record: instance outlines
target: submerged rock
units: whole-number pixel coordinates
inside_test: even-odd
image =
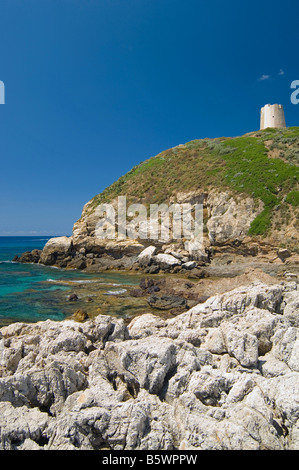
[[[79,323],[72,320],[39,322],[34,324],[16,323],[0,329],[0,450],[87,450],[108,448],[112,450],[166,450],[170,449],[193,450],[279,450],[299,448],[299,313],[298,309],[299,293],[295,282],[272,284],[257,282],[228,292],[216,295],[173,318],[165,319],[146,313],[135,318],[128,324],[123,320],[103,315]],[[144,278],[139,289],[145,292],[152,282]]]
[[[171,295],[166,295],[160,296],[156,295],[152,294],[154,295],[149,296],[147,300],[150,306],[157,309],[162,310],[168,310],[174,308],[186,308],[187,304],[187,300],[179,296]]]
[[[77,309],[72,316],[73,319],[78,322],[82,322],[87,319],[89,318],[88,313],[81,309]]]

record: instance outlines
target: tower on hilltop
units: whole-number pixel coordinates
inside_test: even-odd
[[[283,106],[280,104],[266,104],[265,106],[261,108],[260,123],[260,129],[265,129],[269,127],[274,128],[284,128],[287,126],[286,125]]]

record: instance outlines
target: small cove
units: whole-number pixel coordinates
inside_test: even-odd
[[[15,322],[35,322],[50,319],[59,321],[65,319],[79,309],[85,310],[91,317],[98,314],[108,314],[128,318],[144,312],[146,304],[145,299],[134,299],[129,294],[129,290],[140,283],[141,276],[122,272],[90,274],[75,270],[66,270],[34,264],[22,264],[11,261],[15,255],[19,255],[25,251],[30,251],[34,249],[42,249],[49,237],[0,237],[0,327]],[[77,297],[77,301],[69,301],[69,296],[74,293]]]

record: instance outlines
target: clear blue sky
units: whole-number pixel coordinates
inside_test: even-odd
[[[0,105],[0,147],[1,163],[0,196],[0,234],[70,234],[74,222],[80,217],[83,204],[135,165],[167,148],[198,138],[240,135],[259,128],[259,108],[267,103],[283,103],[288,126],[299,125],[299,105],[290,104],[291,82],[299,79],[298,45],[299,41],[299,0],[223,1],[219,0],[0,0],[0,80],[5,83],[5,105]]]

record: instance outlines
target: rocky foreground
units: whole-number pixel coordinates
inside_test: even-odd
[[[0,450],[42,449],[47,450],[103,449],[122,450],[141,449],[152,450],[269,449],[278,450],[299,448],[299,294],[296,282],[284,282],[272,285],[258,282],[213,297],[174,318],[164,320],[150,313],[134,318],[128,326],[120,319],[102,315],[82,323],[69,320],[59,322],[47,321],[34,324],[17,323],[0,329]]]

